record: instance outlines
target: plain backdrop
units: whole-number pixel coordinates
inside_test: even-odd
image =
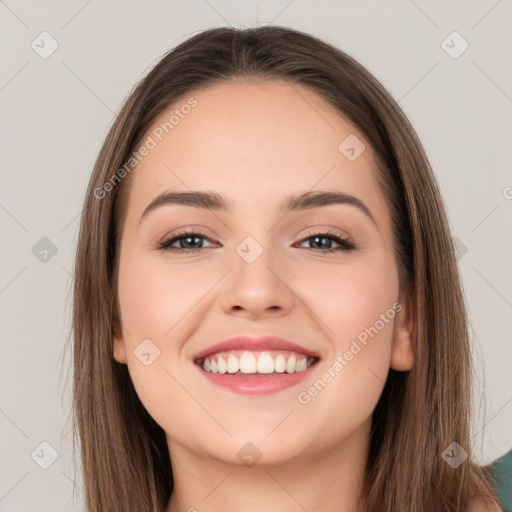
[[[399,102],[419,134],[433,166],[447,206],[470,313],[477,385],[474,394],[473,444],[480,461],[487,463],[512,448],[512,349],[511,338],[512,316],[512,67],[512,0],[448,1],[406,0],[369,2],[281,0],[240,2],[220,0],[165,1],[44,1],[0,0],[0,108],[1,152],[0,216],[2,240],[0,286],[1,329],[0,388],[0,511],[8,512],[83,510],[80,476],[74,477],[71,455],[69,357],[63,352],[69,333],[73,260],[81,206],[93,163],[114,116],[132,87],[167,50],[202,29],[221,25],[252,26],[269,23],[301,29],[340,47],[367,67]],[[74,488],[78,500],[70,499]]]

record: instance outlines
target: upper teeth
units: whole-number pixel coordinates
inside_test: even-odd
[[[233,351],[231,352],[217,354],[205,358],[202,365],[204,370],[209,372],[221,374],[227,373],[234,374],[238,372],[245,374],[250,374],[261,373],[265,374],[274,372],[281,373],[287,372],[288,373],[301,372],[308,368],[314,361],[314,358],[303,355],[305,354],[286,353],[275,351],[264,351],[260,353],[255,353],[248,351],[239,352]]]

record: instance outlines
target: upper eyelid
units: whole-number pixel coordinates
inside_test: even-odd
[[[317,229],[309,228],[300,232],[299,237],[303,239],[318,235],[322,235],[335,236],[348,241],[351,241],[351,237],[345,232],[341,231],[341,233],[333,231],[333,228],[330,227],[326,228],[319,228]],[[338,229],[340,228],[335,228]]]

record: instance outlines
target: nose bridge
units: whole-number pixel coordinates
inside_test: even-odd
[[[256,284],[259,282],[263,284],[268,278],[273,279],[274,274],[268,267],[279,266],[279,257],[276,250],[271,241],[271,236],[263,233],[256,235],[258,239],[252,235],[246,236],[237,246],[235,250],[237,256],[235,260],[235,272],[237,279],[254,280]]]
[[[224,305],[226,309],[241,308],[256,313],[260,313],[270,308],[275,309],[289,309],[293,301],[293,294],[285,284],[285,277],[279,275],[282,267],[279,254],[279,248],[272,243],[270,235],[265,235],[264,231],[255,236],[249,234],[236,246],[235,251],[234,266],[228,291],[226,292]]]

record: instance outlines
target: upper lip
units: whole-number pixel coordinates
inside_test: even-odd
[[[274,335],[263,336],[237,335],[207,348],[195,354],[192,358],[196,361],[220,352],[234,350],[260,351],[269,350],[283,350],[296,352],[305,354],[312,357],[319,358],[318,354],[297,344]]]

